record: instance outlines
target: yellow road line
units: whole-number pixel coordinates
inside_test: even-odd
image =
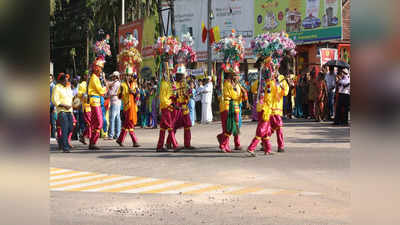
[[[228,186],[218,185],[214,185],[212,186],[211,186],[195,190],[182,193],[185,194],[198,194],[206,192],[220,189],[225,188]]]
[[[79,184],[82,184],[96,181],[107,180],[115,177],[119,177],[118,175],[115,175],[111,176],[106,176],[98,177],[90,179],[78,181],[66,183],[55,185],[50,185],[50,188],[58,188],[68,186]]]
[[[62,170],[64,169],[56,168],[50,168],[50,172],[54,172],[57,171]]]
[[[82,191],[99,188],[111,185],[127,182],[140,179],[144,179],[142,178],[134,177],[136,178],[125,179],[113,181],[108,182],[106,181],[103,183],[80,187],[71,189],[67,189],[67,191]],[[112,178],[121,177],[120,175],[113,175],[105,178],[109,179]]]
[[[68,175],[76,173],[82,173],[79,171],[68,171],[66,172],[58,173],[54,174],[50,174],[50,177],[52,177],[64,175]]]
[[[258,191],[263,190],[263,188],[253,187],[247,187],[249,188],[244,188],[236,191],[225,193],[226,194],[244,194]]]
[[[153,193],[158,193],[166,191],[175,190],[186,187],[195,186],[193,185],[197,185],[200,183],[184,183],[182,184],[176,185],[163,188],[157,189],[141,192],[139,193],[144,193],[148,194]]]
[[[107,189],[101,190],[101,192],[120,192],[129,190],[138,188],[150,186],[165,183],[172,181],[170,180],[158,180],[154,181],[142,183],[117,188]]]
[[[73,179],[86,177],[98,175],[100,174],[92,173],[87,173],[89,174],[84,174],[70,177],[62,178],[54,179],[50,181],[50,184],[56,182],[64,181],[68,180],[72,180]]]

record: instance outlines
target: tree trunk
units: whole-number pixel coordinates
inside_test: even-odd
[[[72,56],[74,68],[74,76],[72,77],[76,78],[77,75],[76,70],[75,56],[74,55]]]
[[[89,32],[86,32],[86,68],[89,68]]]

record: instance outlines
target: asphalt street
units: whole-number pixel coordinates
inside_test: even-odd
[[[266,157],[261,151],[257,151],[257,157],[248,157],[246,152],[221,153],[218,148],[216,136],[221,130],[219,122],[205,125],[195,125],[192,129],[192,144],[198,149],[179,152],[157,153],[155,148],[158,137],[158,129],[135,129],[136,133],[142,147],[133,149],[128,136],[124,148],[119,147],[114,141],[100,141],[101,150],[93,152],[79,142],[73,141],[74,150],[68,154],[58,151],[54,140],[50,140],[50,175],[51,217],[51,225],[65,225],[80,224],[85,225],[138,224],[142,225],[159,224],[189,225],[196,224],[234,224],[261,225],[268,224],[341,225],[350,223],[350,127],[333,126],[329,123],[319,123],[302,120],[291,120],[284,123],[285,153],[276,153],[277,148],[275,135],[271,138],[274,155]],[[241,142],[244,150],[255,135],[256,123],[245,121],[241,129]],[[183,130],[179,130],[177,134],[178,142],[183,144]],[[110,186],[104,187],[103,174],[112,175],[107,177]],[[184,192],[190,185],[198,186],[203,188]],[[175,187],[180,186],[182,191],[170,191]],[[123,183],[124,179],[129,180],[129,184]],[[86,184],[81,183],[84,179],[88,180]],[[91,183],[87,183],[92,175]],[[230,145],[233,149],[233,139]]]

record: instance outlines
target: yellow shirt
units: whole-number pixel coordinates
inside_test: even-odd
[[[257,80],[253,82],[251,86],[251,93],[255,95],[258,93],[258,87],[259,89],[258,84],[259,81]]]
[[[172,88],[169,82],[164,80],[161,82],[160,93],[160,109],[164,109],[171,105],[172,103],[171,97],[173,94]]]
[[[98,76],[94,74],[92,74],[92,75],[89,82],[88,89],[88,94],[90,98],[90,105],[93,106],[101,106],[100,100],[100,96],[103,96],[106,92],[106,87],[102,87],[100,80]],[[99,96],[97,97],[91,97],[93,96]]]
[[[85,98],[86,93],[87,95],[87,83],[86,81],[82,81],[78,86],[78,94],[77,94],[80,99],[82,104],[82,108],[84,112],[90,112],[91,110],[90,104],[87,101],[87,97]]]
[[[275,84],[271,86],[271,92],[273,95],[274,96],[272,104],[272,115],[278,115],[282,116],[283,114],[283,96],[287,96],[289,91],[289,86],[285,79],[286,78],[282,75],[279,75],[278,79],[280,84],[280,85],[277,86],[275,81],[274,83]]]
[[[121,99],[123,103],[123,107],[124,111],[130,109],[132,103],[130,102],[130,98],[129,87],[127,83],[126,82],[122,82],[120,87],[118,91],[118,95],[121,95]],[[138,85],[135,81],[132,85],[132,88],[134,91],[136,93]],[[136,112],[137,110],[137,104],[136,106]]]
[[[229,108],[230,100],[233,100],[236,107],[235,106],[235,110],[236,112],[239,104],[240,104],[241,100],[241,95],[240,86],[238,85],[234,86],[236,87],[236,92],[231,82],[227,80],[225,81],[224,82],[223,91],[223,95],[221,100],[220,101],[220,112],[226,111],[230,109]]]
[[[72,105],[73,97],[73,93],[70,86],[68,86],[66,87],[61,84],[57,84],[53,89],[52,96],[52,101],[53,103],[56,107],[56,111],[57,113],[64,112],[73,112]],[[72,107],[68,110],[63,107],[59,107],[60,104],[71,106]]]

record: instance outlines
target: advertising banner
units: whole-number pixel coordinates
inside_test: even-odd
[[[328,61],[336,59],[335,60],[339,59],[338,58],[338,51],[337,49],[327,48],[320,48],[320,52],[321,66],[328,62]]]
[[[254,0],[254,31],[255,35],[267,32],[278,32],[283,31],[287,32],[292,39],[298,44],[325,40],[342,39],[342,17],[341,12],[342,0]]]
[[[119,38],[119,50],[120,52],[123,46],[122,44],[124,39],[125,38],[127,33],[131,33],[137,39],[139,43],[137,47],[140,53],[142,49],[142,45],[143,25],[143,20],[138,20],[131,23],[122,25],[119,26],[119,32],[118,30]]]
[[[238,34],[242,35],[245,41],[245,47],[249,49],[251,39],[254,35],[254,22],[253,18],[254,6],[253,1],[245,0],[214,0],[212,3],[213,16],[212,27],[218,26],[220,31],[219,36],[223,38],[229,35],[234,28]],[[207,56],[207,42],[202,43],[202,22],[206,25],[207,29],[211,29],[207,25],[207,0],[175,0],[175,17],[176,37],[181,38],[183,34],[188,32],[192,35],[194,42],[194,48],[197,52],[199,61],[206,60]],[[251,57],[251,54],[246,54],[247,57]]]

